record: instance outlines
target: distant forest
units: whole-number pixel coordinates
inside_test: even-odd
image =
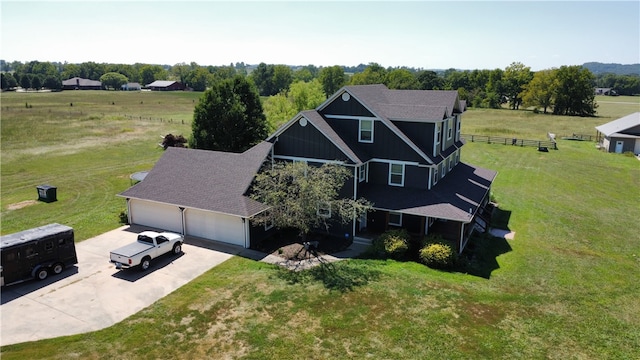
[[[523,63],[515,62],[503,69],[461,70],[452,68],[444,70],[431,70],[409,67],[384,67],[376,63],[347,66],[338,65],[327,67],[259,63],[255,65],[240,62],[219,66],[204,66],[194,62],[171,65],[143,64],[111,64],[88,62],[79,64],[33,61],[25,63],[0,61],[3,92],[20,89],[59,91],[63,89],[63,81],[77,77],[97,81],[102,89],[118,90],[128,88],[127,83],[137,83],[136,88],[143,88],[157,80],[177,81],[194,91],[204,91],[221,80],[239,76],[248,77],[255,85],[260,95],[266,97],[281,95],[286,97],[303,85],[319,90],[320,95],[329,96],[343,86],[348,85],[383,84],[392,89],[441,90],[457,90],[461,99],[466,100],[469,107],[498,108],[507,103],[511,109],[517,110],[522,106],[546,112],[550,110],[555,114],[590,116],[596,111],[593,102],[596,87],[600,93],[611,95],[640,95],[640,65],[605,64],[594,62],[537,71],[533,71]],[[571,105],[571,98],[578,106]]]

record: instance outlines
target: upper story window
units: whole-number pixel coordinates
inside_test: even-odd
[[[404,164],[392,163],[389,166],[389,180],[388,184],[390,185],[397,186],[404,186],[404,168],[405,168]]]
[[[366,179],[368,164],[364,164],[359,167],[359,182],[362,182],[366,180]]]
[[[436,126],[436,144],[440,144],[441,143],[442,135],[441,137],[442,127],[442,123],[437,123]]]
[[[453,119],[450,119],[449,118],[447,127],[448,135],[447,139],[450,140],[451,140],[453,133]]]
[[[460,140],[461,128],[461,118],[460,116],[456,116],[456,140],[458,141]]]
[[[361,119],[360,121],[359,119],[359,142],[370,143],[374,142],[373,141],[374,124],[373,120],[365,120]]]

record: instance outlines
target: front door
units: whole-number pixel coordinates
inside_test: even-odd
[[[615,152],[616,153],[622,153],[624,142],[622,141],[616,141]]]
[[[358,230],[361,231],[367,227],[367,214],[366,212],[362,214],[359,219],[359,226]]]

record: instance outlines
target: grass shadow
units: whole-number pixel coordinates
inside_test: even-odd
[[[352,291],[356,287],[367,285],[371,281],[378,279],[380,275],[379,271],[372,268],[363,262],[341,261],[333,263],[327,262],[323,262],[318,266],[302,271],[291,271],[287,269],[280,269],[278,276],[291,284],[302,284],[316,281],[322,283],[326,289],[342,292]]]

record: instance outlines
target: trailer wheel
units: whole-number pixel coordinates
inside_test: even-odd
[[[57,275],[61,273],[64,269],[64,265],[61,263],[57,263],[53,265],[52,270],[55,275]]]
[[[150,267],[151,259],[150,257],[146,256],[141,260],[140,267],[142,271],[145,271]]]
[[[37,270],[36,275],[37,279],[40,280],[45,280],[48,276],[48,271],[45,267],[41,267],[41,268]]]
[[[181,243],[175,243],[173,247],[173,254],[175,255],[179,255],[182,251],[181,247]]]

